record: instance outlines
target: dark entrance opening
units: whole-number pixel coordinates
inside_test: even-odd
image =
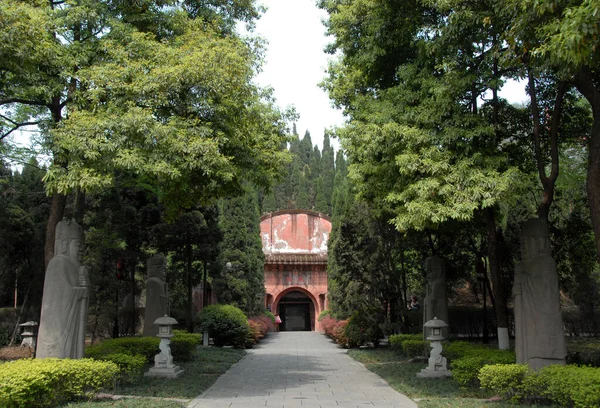
[[[311,316],[314,316],[314,306],[310,298],[305,294],[299,291],[291,291],[282,298],[279,303],[279,315],[282,321],[282,322],[279,326],[280,331],[311,331]]]

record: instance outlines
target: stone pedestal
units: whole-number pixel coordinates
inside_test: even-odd
[[[156,319],[154,324],[159,326],[159,332],[157,336],[161,339],[159,346],[160,353],[155,356],[155,366],[145,373],[145,376],[149,376],[169,378],[177,378],[182,375],[184,371],[178,366],[174,365],[170,347],[170,340],[173,336],[172,331],[172,326],[178,323],[176,320],[165,315],[166,316]]]
[[[451,377],[451,373],[447,368],[447,359],[441,355],[442,351],[442,345],[441,341],[444,340],[442,333],[448,326],[445,322],[434,317],[434,319],[429,321],[424,324],[425,330],[430,332],[430,334],[427,338],[430,342],[431,349],[428,366],[417,373],[417,377],[422,378],[436,378]]]

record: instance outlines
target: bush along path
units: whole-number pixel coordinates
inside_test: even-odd
[[[550,366],[537,373],[530,372],[526,366],[514,364],[515,358],[512,352],[498,350],[490,347],[459,341],[444,345],[444,354],[448,357],[449,367],[453,373],[453,378],[431,379],[416,378],[416,373],[425,367],[427,363],[424,358],[414,358],[424,356],[423,347],[424,341],[419,347],[419,340],[408,335],[390,336],[390,349],[354,349],[349,351],[349,355],[366,366],[371,371],[377,374],[389,383],[391,387],[416,401],[420,408],[461,407],[470,408],[505,408],[518,406],[529,407],[545,406],[587,408],[600,407],[600,367],[570,365],[564,366]]]

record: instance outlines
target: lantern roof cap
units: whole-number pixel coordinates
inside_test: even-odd
[[[154,324],[163,326],[166,325],[175,325],[179,323],[174,318],[170,317],[167,315],[164,316],[159,318],[154,321]]]
[[[441,320],[436,317],[435,317],[431,320],[427,321],[424,325],[424,327],[429,328],[443,328],[448,327],[448,324],[442,320]]]
[[[38,323],[34,321],[31,321],[27,322],[24,323],[18,325],[20,326],[23,327],[29,327],[38,326]]]

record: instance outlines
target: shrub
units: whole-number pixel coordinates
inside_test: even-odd
[[[479,381],[478,377],[480,369],[485,365],[500,364],[510,364],[515,363],[515,355],[513,351],[492,349],[484,346],[475,347],[469,351],[463,357],[451,361],[451,366],[452,374],[461,387],[479,387]]]
[[[525,365],[515,364],[499,364],[497,365],[486,365],[480,369],[478,377],[482,388],[488,389],[499,395],[504,399],[509,400],[513,402],[517,402],[521,400],[525,391],[523,386],[525,378],[530,369]]]
[[[481,385],[498,393],[505,398],[509,398],[514,401],[527,400],[544,400],[540,402],[579,408],[590,407],[600,407],[600,369],[592,367],[580,367],[572,365],[565,366],[561,365],[552,365],[544,368],[537,373],[529,371],[527,366],[513,364],[511,365],[503,365],[487,366],[481,369],[480,374]]]
[[[429,343],[421,339],[408,339],[401,342],[401,348],[403,352],[406,356],[411,358],[418,357],[427,356],[429,348]]]
[[[172,354],[174,361],[188,361],[192,360],[197,347],[201,342],[201,335],[197,334],[187,333],[183,334],[176,334],[171,340],[170,346]]]
[[[132,355],[142,355],[148,363],[154,363],[154,356],[160,352],[159,347],[160,338],[154,337],[121,337],[123,338],[109,339],[105,340],[101,343],[96,345],[88,346],[85,352],[85,356],[90,358],[99,359],[105,355],[115,353],[120,353]]]
[[[232,305],[209,305],[200,312],[197,317],[198,324],[201,329],[208,331],[216,346],[231,345],[235,347],[243,348],[246,343],[246,338],[249,328],[248,320],[244,313],[238,308]]]
[[[27,359],[4,363],[0,372],[0,406],[4,408],[31,408],[57,405],[98,392],[101,388],[113,385],[119,370],[116,364],[106,361],[96,361],[88,359],[75,360],[47,358],[49,359]]]
[[[133,380],[141,375],[146,361],[145,357],[141,355],[132,355],[121,353],[113,353],[111,354],[107,354],[99,357],[98,360],[111,362],[117,365],[119,369],[119,380],[122,382],[128,382]]]
[[[349,340],[346,336],[346,327],[348,323],[348,320],[344,320],[340,321],[337,321],[334,326],[332,330],[332,337],[336,343],[342,346],[342,347],[351,348],[356,345],[350,344]]]
[[[259,322],[252,320],[248,321],[249,326],[246,335],[245,348],[252,348],[263,336],[261,326]]]
[[[326,315],[320,322],[322,328],[324,332],[328,337],[333,338],[333,330],[335,327],[338,321],[329,315]]]
[[[276,321],[275,315],[271,312],[269,311],[265,311],[263,315],[269,318],[270,319],[273,326],[275,325]]]
[[[558,365],[552,365],[542,369],[538,374],[541,383],[546,387],[542,394],[552,402],[564,406],[573,406],[577,408],[592,407],[600,407],[600,369],[591,367],[566,366]]]
[[[275,327],[275,325],[269,316],[263,315],[259,315],[261,316],[256,316],[249,319],[249,323],[251,320],[260,325],[260,333],[261,331],[260,339],[261,339],[266,336],[269,331],[274,331]]]
[[[328,309],[324,310],[318,315],[318,321],[321,322],[325,317],[330,316],[331,313],[330,310],[326,310]]]
[[[454,341],[445,346],[443,354],[450,360],[455,360],[463,357],[476,355],[478,351],[483,348],[490,349],[489,347],[464,341]]]
[[[380,340],[384,336],[375,315],[364,312],[356,312],[349,320],[344,332],[349,347],[355,347],[364,345],[368,343],[373,343],[376,347]]]
[[[567,344],[567,364],[588,365],[595,367],[600,367],[600,342],[596,341],[595,342],[589,341],[574,341]]]
[[[402,351],[402,342],[406,340],[423,340],[423,336],[420,334],[396,334],[388,336],[390,347],[399,351]]]

